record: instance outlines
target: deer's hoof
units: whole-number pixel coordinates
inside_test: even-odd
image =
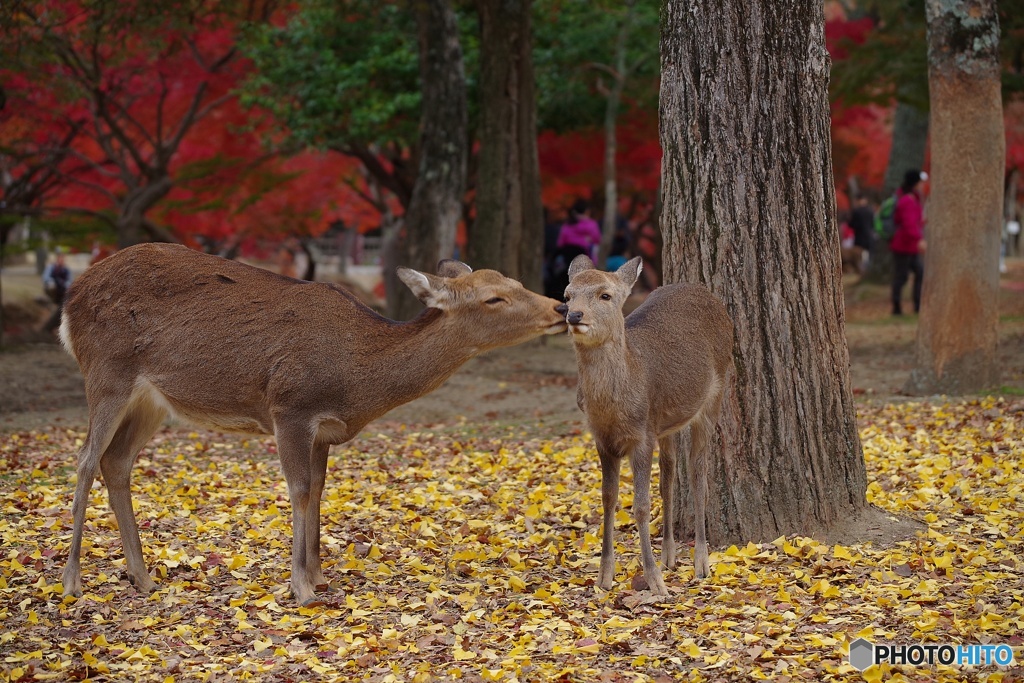
[[[137,577],[128,574],[128,580],[139,593],[148,594],[153,592],[157,589],[157,585],[148,574]]]

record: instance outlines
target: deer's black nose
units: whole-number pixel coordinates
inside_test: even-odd
[[[577,324],[581,322],[583,315],[582,311],[573,311],[569,313],[568,312],[567,321],[570,324]]]
[[[565,302],[555,307],[556,312],[564,316],[568,313],[568,306]]]

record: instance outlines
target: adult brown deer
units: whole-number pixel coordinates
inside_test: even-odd
[[[577,357],[579,373],[578,401],[593,431],[602,468],[603,542],[598,585],[607,591],[614,583],[614,519],[617,503],[621,459],[629,455],[634,475],[633,515],[640,534],[642,567],[649,587],[655,594],[668,595],[652,551],[649,528],[652,459],[655,442],[659,444],[663,514],[662,559],[667,569],[675,566],[673,482],[680,430],[690,425],[692,442],[686,465],[695,508],[695,576],[702,579],[710,572],[705,532],[705,511],[707,492],[707,446],[717,423],[728,370],[732,367],[733,325],[723,304],[700,284],[677,284],[660,287],[626,318],[621,309],[641,271],[641,258],[631,259],[614,273],[598,271],[586,256],[578,256],[570,266],[570,283],[565,293],[568,309],[567,320]]]
[[[320,506],[330,445],[348,442],[371,420],[436,388],[470,358],[488,349],[521,343],[537,336],[565,330],[564,312],[557,301],[529,292],[520,283],[488,269],[474,272],[464,263],[442,260],[437,276],[402,268],[398,276],[428,308],[414,320],[403,324],[380,317],[338,286],[294,280],[267,271],[173,245],[146,244],[126,249],[88,269],[71,287],[60,332],[65,347],[77,358],[84,376],[90,416],[89,433],[80,455],[73,507],[73,538],[63,578],[64,595],[81,596],[80,552],[88,496],[98,468],[102,471],[125,551],[128,579],[140,592],[156,588],[145,566],[129,488],[130,471],[138,453],[169,414],[217,430],[275,435],[291,502],[293,518],[291,589],[300,604],[314,601],[316,587],[325,583],[319,555]]]

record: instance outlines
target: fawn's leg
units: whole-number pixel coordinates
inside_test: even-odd
[[[325,483],[327,462],[330,447],[329,443],[316,441],[313,445],[310,458],[310,488],[305,517],[305,546],[306,568],[309,583],[315,588],[321,586],[327,586],[328,582],[322,572],[320,553],[320,504]]]
[[[670,570],[675,567],[676,559],[674,529],[675,506],[674,502],[675,482],[675,467],[677,452],[678,434],[671,434],[659,440],[659,486],[662,499],[663,514],[662,541],[662,562],[665,568]]]
[[[143,399],[130,408],[124,417],[114,437],[102,455],[100,465],[108,491],[109,503],[117,522],[126,559],[126,569],[129,582],[140,592],[149,593],[156,589],[156,585],[149,574],[143,558],[142,547],[132,503],[130,488],[130,475],[138,453],[151,438],[162,422],[166,413]]]
[[[706,535],[706,506],[708,494],[708,447],[717,419],[719,399],[716,399],[714,406],[706,412],[701,414],[691,422],[691,447],[689,455],[688,468],[691,495],[694,501],[694,524],[695,536],[694,565],[695,577],[699,579],[706,578],[710,573],[710,567]]]
[[[632,464],[634,483],[633,515],[640,537],[642,565],[645,577],[652,593],[659,595],[667,595],[668,591],[664,583],[661,571],[654,556],[650,536],[651,486],[654,436],[635,447],[632,452]]]
[[[312,482],[311,466],[314,443],[313,431],[305,419],[275,418],[275,433],[281,464],[287,483],[293,516],[293,532],[291,586],[292,593],[299,604],[307,604],[316,600],[315,585],[311,582],[309,566],[312,560],[306,556],[309,546],[318,542],[315,538],[308,541],[307,513],[310,509]]]
[[[598,450],[602,468],[603,537],[598,586],[605,590],[610,590],[614,584],[615,564],[614,537],[614,526],[618,495],[620,468],[620,457],[598,444]]]
[[[92,484],[95,479],[102,455],[113,438],[120,423],[130,396],[130,392],[114,393],[98,397],[90,396],[90,421],[89,430],[85,444],[78,456],[77,481],[72,507],[73,525],[72,539],[67,562],[62,577],[63,595],[80,597],[82,593],[80,557],[85,518]]]

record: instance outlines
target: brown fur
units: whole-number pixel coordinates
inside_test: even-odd
[[[573,260],[566,296],[569,323],[579,366],[578,401],[593,431],[602,466],[603,542],[599,586],[610,590],[614,581],[614,517],[618,496],[619,473],[622,458],[629,456],[633,470],[635,491],[633,510],[641,541],[641,556],[645,577],[653,593],[668,594],[651,547],[649,528],[651,471],[654,445],[659,443],[664,529],[662,555],[666,568],[675,564],[673,482],[678,441],[676,433],[690,425],[692,442],[687,465],[695,506],[695,574],[702,579],[709,571],[704,525],[707,486],[707,445],[717,422],[728,370],[732,366],[733,326],[723,304],[700,284],[671,284],[657,289],[626,319],[621,308],[639,274],[640,258],[633,259],[613,274],[596,270],[585,255]]]
[[[315,600],[314,587],[325,583],[319,556],[319,508],[330,444],[346,443],[371,420],[436,388],[469,358],[482,351],[566,329],[556,301],[538,295],[494,271],[471,272],[467,265],[452,261],[441,262],[438,277],[400,268],[400,277],[429,308],[411,322],[398,323],[379,316],[338,286],[300,281],[177,246],[149,244],[127,249],[93,266],[74,283],[65,306],[61,337],[82,368],[90,413],[89,435],[79,457],[72,546],[63,578],[64,594],[81,595],[80,550],[88,494],[98,467],[102,470],[125,550],[129,580],[142,592],[156,588],[145,567],[129,489],[129,475],[137,454],[169,414],[214,429],[275,435],[293,509],[292,592],[302,604]]]

